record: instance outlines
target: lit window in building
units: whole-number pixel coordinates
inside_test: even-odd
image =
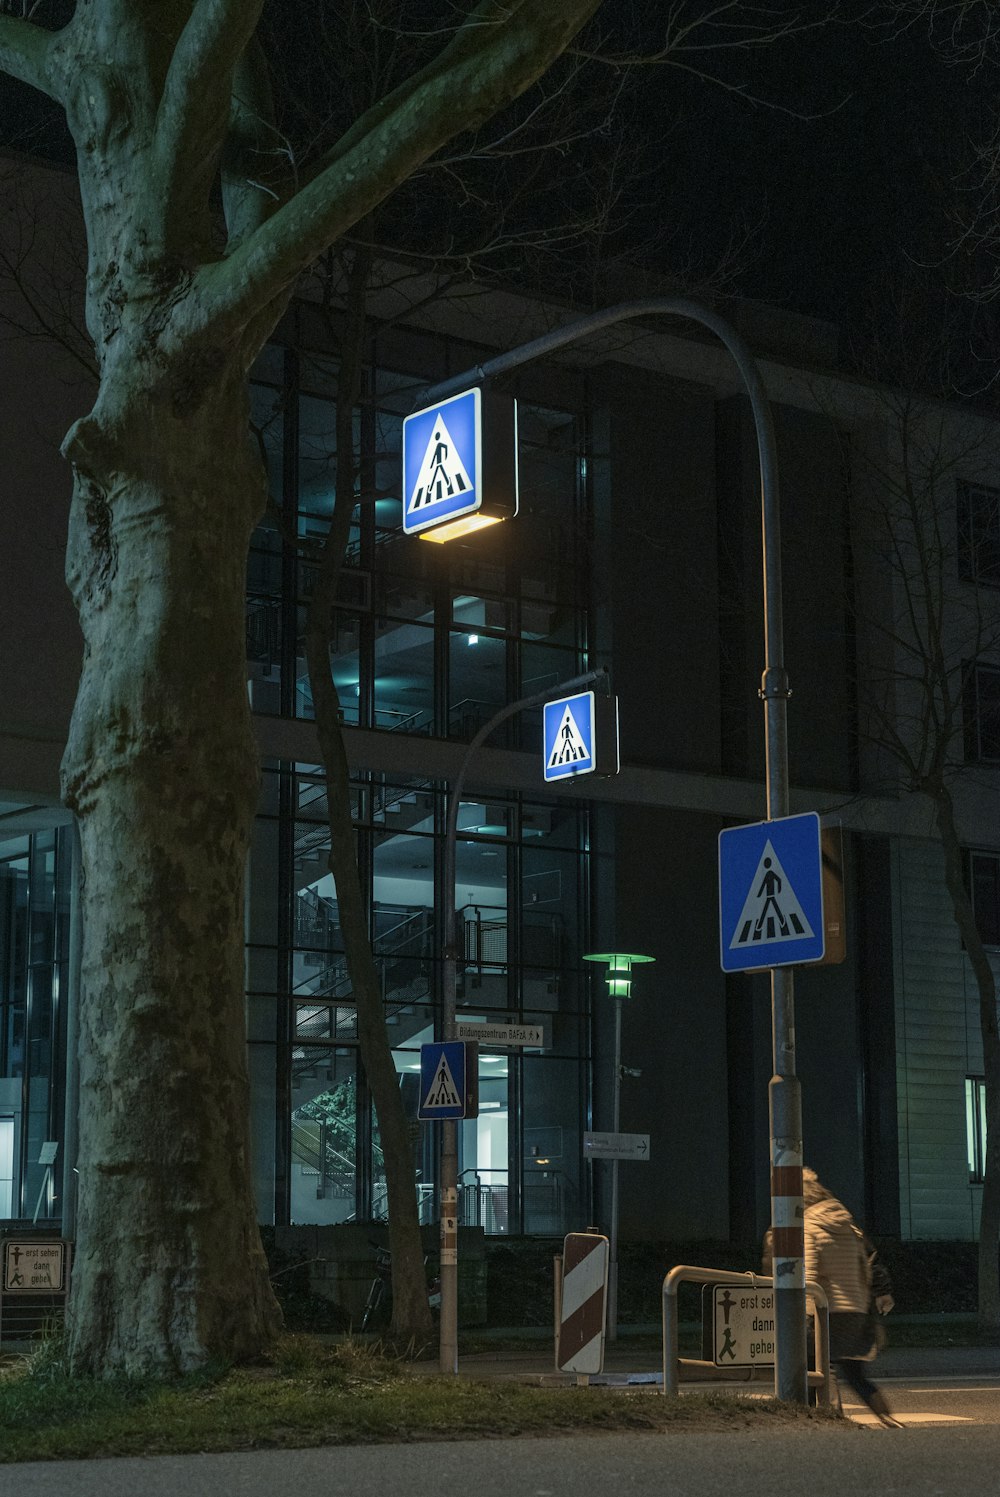
[[[985,1081],[979,1077],[968,1077],[965,1082],[966,1109],[967,1150],[970,1183],[982,1183],[985,1173],[986,1151],[986,1104]]]

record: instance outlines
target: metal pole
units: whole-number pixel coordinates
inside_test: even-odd
[[[478,382],[512,370],[611,325],[638,317],[669,315],[690,319],[710,329],[726,346],[738,368],[751,403],[759,449],[763,546],[765,661],[760,693],[765,709],[767,816],[770,820],[788,814],[788,782],[786,713],[789,690],[783,655],[779,491],[775,441],[770,404],[754,357],[736,329],[710,309],[684,297],[657,297],[622,303],[577,320],[427,389],[421,399],[427,405]],[[772,1225],[775,1237],[776,1346],[775,1389],[777,1396],[801,1402],[806,1401],[806,1318],[801,1178],[802,1162],[801,1090],[795,1072],[794,987],[791,971],[772,969],[772,1035],[774,1072],[769,1089]]]
[[[769,1084],[770,1181],[776,1333],[775,1396],[805,1404],[808,1394],[802,1176],[803,1163],[801,1089],[796,1073],[794,978],[792,970],[780,968],[771,970],[772,1052],[773,1075]],[[769,403],[756,370],[756,379],[747,381],[758,437],[761,486],[765,667],[759,692],[765,711],[766,803],[768,821],[789,815],[789,787],[787,740],[787,705],[790,691],[783,659],[783,617],[779,491],[775,443]]]
[[[443,893],[442,1037],[446,1041],[455,1039],[457,996],[457,968],[459,959],[456,902],[456,851],[459,809],[466,773],[474,753],[501,723],[519,712],[542,704],[560,693],[568,693],[600,681],[608,689],[608,670],[600,667],[503,707],[481,728],[467,746],[457,775],[450,789],[443,854]],[[440,1322],[439,1369],[445,1376],[458,1374],[458,1192],[457,1121],[447,1120],[440,1122],[441,1134],[440,1174],[439,1178],[441,1303]]]
[[[617,1339],[618,1301],[618,1234],[619,1212],[619,1160],[615,1157],[611,1162],[611,1200],[609,1246],[609,1271],[606,1339],[613,1341]],[[615,1026],[612,1123],[612,1132],[618,1134],[620,1121],[622,998],[620,994],[615,995]]]

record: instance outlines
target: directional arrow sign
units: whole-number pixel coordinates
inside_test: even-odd
[[[584,1158],[591,1158],[648,1161],[650,1157],[649,1134],[601,1132],[584,1132]]]

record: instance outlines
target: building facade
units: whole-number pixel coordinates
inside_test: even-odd
[[[624,1013],[620,1127],[651,1135],[651,1160],[621,1167],[621,1235],[660,1241],[755,1241],[767,1221],[770,1015],[766,977],[722,974],[719,961],[717,838],[723,826],[763,819],[762,598],[757,450],[750,409],[729,354],[697,331],[644,323],[517,374],[521,505],[515,520],[441,547],[401,532],[401,423],[428,384],[573,316],[572,311],[499,290],[488,297],[433,299],[404,319],[377,294],[354,433],[359,498],[331,627],[330,654],[350,756],[358,855],[401,1091],[415,1120],[420,1046],[440,1025],[442,855],[447,791],[470,737],[503,705],[605,664],[620,702],[622,772],[613,780],[542,783],[539,713],[513,717],[476,757],[460,812],[456,892],[460,934],[459,1016],[468,1022],[537,1026],[542,1044],[480,1047],[480,1117],[459,1127],[461,1217],[493,1234],[555,1236],[607,1216],[603,1166],[584,1162],[583,1132],[611,1126],[613,1005],[586,954],[617,949],[648,954]],[[866,716],[873,670],[906,597],[874,534],[872,501],[900,481],[897,407],[884,391],[839,375],[832,329],[756,307],[728,310],[756,351],[775,412],[781,480],[792,804],[843,828],[847,960],[797,974],[797,1037],[807,1159],[875,1232],[911,1238],[974,1237],[984,1154],[978,996],[951,914],[929,809],[903,788]],[[247,679],[261,754],[261,799],[247,886],[247,1019],[255,1177],[261,1222],[304,1225],[379,1220],[386,1200],[378,1128],[358,1051],[356,1021],[328,856],[327,813],[301,632],[313,574],[307,546],[330,522],[336,455],[337,327],[304,290],[252,374],[254,423],[267,459],[273,503],[247,558]],[[58,767],[81,646],[61,570],[70,483],[57,444],[88,398],[87,383],[51,345],[13,341],[3,403],[3,719],[0,723],[0,1219],[72,1223],[76,854],[73,824],[58,802]],[[951,598],[975,599],[981,623],[954,789],[980,928],[1000,956],[1000,652],[991,646],[1000,553],[998,432],[990,422],[929,405],[921,419],[955,449],[933,480]],[[435,1218],[436,1126],[413,1124],[416,1181],[424,1221]],[[894,657],[893,701],[905,717],[908,680]],[[54,1169],[41,1164],[45,1142],[61,1146]]]

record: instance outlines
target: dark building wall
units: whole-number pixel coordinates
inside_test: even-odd
[[[795,1008],[798,1073],[802,1084],[803,1141],[805,1161],[862,1222],[865,1218],[864,1129],[864,1022],[859,1000],[859,974],[863,960],[858,944],[857,895],[850,841],[846,853],[847,956],[841,965],[800,968],[795,973]]]
[[[752,416],[745,399],[717,402],[709,389],[617,373],[598,393],[595,431],[597,544],[595,553],[601,645],[610,645],[615,689],[621,694],[622,760],[764,776],[764,718],[757,691],[764,662],[759,461]],[[657,957],[656,967],[638,973],[624,1023],[623,1060],[645,1074],[622,1082],[621,1128],[651,1134],[653,1164],[621,1166],[622,1236],[758,1238],[769,1217],[768,1083],[771,1073],[770,989],[766,976],[724,980],[718,958],[717,822],[708,816],[648,809],[613,813],[614,892],[598,900],[599,947],[641,951]],[[776,411],[782,488],[786,660],[795,692],[788,709],[792,783],[845,790],[854,780],[850,636],[846,627],[844,478],[837,435],[826,419],[779,407]],[[862,1038],[858,1017],[854,926],[849,920],[849,958],[842,967],[803,970],[797,979],[798,1055],[806,1155],[860,1214],[864,1210]],[[595,1126],[609,1127],[609,1083],[599,1057],[610,1054],[613,1032],[609,1013],[595,1012]],[[610,864],[599,858],[594,877],[607,876]]]
[[[4,383],[17,398],[3,402],[0,423],[0,450],[3,454],[3,501],[0,507],[0,636],[4,640],[0,673],[0,788],[46,796],[58,795],[58,766],[76,691],[82,651],[80,631],[64,574],[72,475],[58,448],[71,423],[90,408],[89,392],[50,346],[28,340],[4,343]]]
[[[629,762],[711,771],[719,769],[718,731],[719,711],[715,482],[715,402],[711,391],[679,381],[664,381],[616,368],[613,386],[602,370],[602,385],[595,389],[595,403],[604,409],[610,452],[610,503],[595,516],[599,599],[610,625],[608,642],[614,653],[614,683],[621,700],[622,755]]]
[[[857,924],[859,1021],[864,1062],[865,1097],[864,1132],[867,1196],[864,1221],[873,1234],[898,1237],[900,1230],[899,1134],[897,1112],[897,1048],[893,967],[890,850],[888,838],[857,838],[857,882],[859,919]]]
[[[774,406],[781,499],[781,545],[784,627],[784,659],[793,693],[787,713],[791,783],[811,787],[850,789],[856,784],[853,641],[848,628],[846,484],[840,440],[829,418],[781,406]],[[763,713],[757,694],[764,662],[761,514],[758,450],[751,411],[743,396],[719,403],[717,457],[719,478],[720,668],[722,674],[724,767],[728,773],[764,776]]]
[[[635,807],[615,811],[613,926],[601,936],[615,948],[654,956],[656,965],[636,968],[632,995],[623,1012],[622,1063],[642,1070],[642,1076],[622,1079],[621,1131],[650,1133],[651,1163],[625,1163],[620,1166],[620,1228],[623,1238],[662,1239],[689,1237],[724,1239],[728,1234],[728,1126],[725,986],[719,966],[716,908],[716,821],[704,815]],[[610,1017],[614,1002],[595,988],[594,1007],[604,1006],[601,1049],[595,1040],[595,1072],[607,1090],[612,1060]]]

